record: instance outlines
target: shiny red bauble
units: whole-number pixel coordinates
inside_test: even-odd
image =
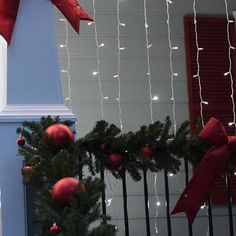
[[[151,158],[152,156],[153,158],[154,153],[154,149],[152,147],[148,146],[145,146],[141,147],[141,152],[142,154],[147,156]]]
[[[58,226],[55,222],[51,228],[50,229],[50,233],[51,231],[52,235],[58,235],[56,234],[60,233],[61,229],[62,230],[61,226]]]
[[[54,202],[61,207],[64,207],[68,205],[70,200],[70,199],[78,187],[80,187],[81,192],[83,192],[85,191],[84,186],[83,184],[80,184],[80,182],[77,178],[69,177],[65,177],[58,181],[54,186],[52,190],[51,195],[53,202]]]
[[[74,140],[74,135],[70,128],[67,126],[63,124],[56,124],[52,125],[46,129],[46,134],[49,139],[57,149],[67,148]]]
[[[16,141],[19,146],[24,146],[25,143],[25,139],[21,137],[19,137],[19,139],[18,137]]]
[[[123,156],[117,153],[112,153],[107,157],[106,164],[107,168],[112,171],[119,171],[123,166]]]

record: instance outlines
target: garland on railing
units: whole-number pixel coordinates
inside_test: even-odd
[[[99,198],[105,187],[103,181],[95,178],[83,178],[83,168],[87,166],[92,176],[107,169],[117,178],[123,178],[125,171],[129,172],[130,176],[136,181],[141,180],[143,171],[149,170],[155,172],[164,170],[170,173],[177,173],[181,164],[181,158],[189,161],[194,165],[204,162],[209,163],[207,153],[212,144],[207,144],[208,136],[212,139],[219,137],[224,134],[223,145],[228,142],[227,134],[219,121],[212,118],[210,124],[205,126],[198,136],[189,136],[189,121],[182,122],[175,135],[171,131],[171,122],[168,116],[163,123],[158,121],[147,126],[142,126],[139,131],[122,134],[119,128],[102,120],[97,122],[92,131],[83,137],[74,141],[74,135],[70,128],[74,123],[70,121],[60,121],[59,117],[53,118],[49,116],[42,117],[40,122],[24,122],[22,128],[18,128],[17,132],[20,136],[17,141],[20,152],[25,158],[25,165],[22,171],[25,183],[36,186],[38,191],[36,202],[37,210],[37,221],[43,225],[44,230],[43,235],[71,235],[115,235],[115,226],[107,224],[108,216],[101,214]],[[101,219],[101,225],[91,230],[88,226],[97,219]],[[218,146],[217,142],[213,142],[213,148]],[[195,191],[189,186],[187,191]],[[215,163],[215,159],[211,159],[211,163]],[[199,200],[201,204],[206,198]],[[198,167],[195,172],[198,173]]]
[[[104,184],[100,180],[88,178],[83,178],[83,168],[87,166],[92,176],[104,169],[110,170],[116,178],[122,178],[123,170],[127,170],[135,181],[140,181],[143,169],[156,172],[165,169],[173,173],[177,172],[181,163],[180,159],[188,154],[188,121],[184,122],[177,131],[175,136],[170,132],[171,124],[169,117],[167,117],[164,123],[158,121],[153,124],[146,126],[142,126],[139,131],[122,134],[119,128],[102,120],[97,122],[93,130],[84,137],[74,141],[74,135],[69,127],[73,126],[73,122],[69,121],[60,121],[59,117],[53,118],[49,116],[47,117],[42,117],[40,122],[23,122],[23,127],[16,130],[20,137],[17,141],[20,153],[25,157],[25,165],[22,170],[25,183],[33,185],[37,187],[38,193],[36,201],[37,211],[37,221],[43,225],[44,230],[43,235],[54,233],[58,235],[112,235],[116,232],[113,226],[106,223],[108,218],[100,213],[100,206],[98,202],[101,193],[104,188]],[[102,221],[101,225],[93,231],[88,234],[89,224],[100,218]],[[80,176],[80,183],[75,177]],[[71,201],[69,200],[72,195],[73,197]],[[80,187],[75,190],[77,185]],[[90,216],[91,219],[86,218]]]

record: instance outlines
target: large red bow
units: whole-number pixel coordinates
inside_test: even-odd
[[[19,5],[20,0],[0,0],[0,35],[2,35],[8,43],[9,45],[10,43],[15,24]],[[77,0],[51,0],[52,3],[56,5],[59,10],[60,10],[70,23],[75,30],[79,33],[80,25],[80,20],[84,20],[93,21],[89,16],[81,7],[77,2]]]
[[[189,223],[192,224],[197,213],[201,205],[203,205],[210,193],[212,187],[217,177],[223,174],[227,169],[230,158],[235,154],[236,148],[236,136],[228,136],[226,131],[221,122],[214,118],[211,118],[206,125],[199,134],[199,138],[214,146],[205,154],[205,155],[200,163],[197,168],[193,177],[188,184],[177,203],[172,213],[173,214],[181,212],[185,212],[187,216]]]

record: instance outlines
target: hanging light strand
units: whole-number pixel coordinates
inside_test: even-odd
[[[104,100],[108,99],[108,97],[104,97],[102,89],[102,84],[100,72],[100,64],[99,51],[100,47],[104,46],[104,44],[99,44],[98,37],[97,27],[96,20],[96,13],[95,0],[93,0],[93,17],[94,23],[93,21],[95,35],[96,49],[96,54],[97,66],[96,71],[93,72],[93,75],[96,76],[97,76],[98,80],[100,96],[100,100],[101,114],[101,119],[104,119]],[[88,25],[91,25],[91,22],[89,22],[90,24]]]
[[[193,3],[194,21],[195,40],[195,44],[197,51],[196,59],[197,67],[197,73],[192,77],[198,79],[199,92],[200,102],[200,115],[201,119],[202,127],[204,127],[204,123],[203,108],[203,104],[208,104],[207,102],[203,100],[202,91],[201,81],[200,72],[200,65],[199,61],[200,55],[200,51],[204,50],[202,49],[204,48],[199,47],[198,37],[197,24],[197,19],[196,4],[196,0],[194,0]]]
[[[231,54],[231,50],[235,50],[235,47],[232,46],[230,38],[230,24],[233,23],[234,23],[234,21],[229,19],[228,7],[227,0],[224,0],[225,4],[225,8],[227,21],[227,32],[228,50],[228,55],[229,67],[228,71],[224,73],[224,75],[230,78],[231,86],[231,96],[230,94],[232,105],[233,121],[228,124],[230,125],[234,125],[235,131],[236,134],[236,118],[235,109],[234,92],[234,82],[232,72],[232,63]]]
[[[117,33],[117,37],[118,53],[117,57],[118,61],[117,75],[113,75],[115,76],[113,77],[118,79],[118,97],[116,98],[118,105],[119,118],[120,128],[122,132],[123,126],[122,116],[121,101],[121,85],[120,74],[121,58],[120,60],[121,51],[125,49],[124,47],[121,47],[120,36],[120,27],[126,25],[123,23],[121,23],[120,18],[120,0],[117,0]]]
[[[153,96],[152,91],[151,74],[150,57],[150,53],[149,51],[152,46],[152,45],[149,41],[149,33],[148,28],[149,28],[148,24],[147,9],[147,0],[144,0],[144,18],[145,36],[146,49],[147,67],[147,73],[146,73],[148,77],[149,96],[149,100],[150,100],[149,104],[150,114],[150,119],[152,124],[154,123],[153,112],[153,101],[157,101],[158,100],[158,96]],[[160,201],[158,194],[157,187],[157,173],[155,173],[154,180],[154,185],[156,200],[156,206],[155,204],[156,212],[154,221],[155,233],[157,236],[159,233],[157,222],[157,220],[159,213],[158,208],[160,205],[161,204]]]
[[[174,85],[174,78],[179,75],[178,74],[174,72],[173,67],[173,62],[172,58],[173,54],[173,50],[177,50],[178,48],[177,46],[173,47],[172,44],[171,37],[170,20],[169,8],[169,4],[173,4],[172,3],[170,0],[166,0],[166,4],[167,18],[168,38],[169,48],[169,61],[171,76],[171,93],[172,111],[172,115],[174,130],[174,134],[176,134],[177,125],[176,120],[176,114],[175,110],[176,106],[175,96]]]
[[[159,233],[157,222],[157,219],[159,214],[158,207],[161,205],[160,200],[158,195],[157,186],[158,177],[157,179],[157,173],[155,173],[154,181],[154,185],[156,200],[156,212],[154,222],[155,220],[154,226],[155,224],[154,228],[155,226],[155,232],[157,236]]]
[[[64,22],[65,26],[65,32],[66,36],[65,40],[65,44],[61,44],[60,47],[66,49],[67,59],[67,65],[66,69],[62,69],[61,72],[66,74],[67,78],[68,94],[68,96],[64,100],[69,102],[69,106],[70,110],[72,110],[72,106],[71,95],[72,91],[71,84],[71,78],[70,74],[71,60],[70,53],[68,45],[68,36],[69,38],[68,29],[68,21],[66,19],[60,18],[62,19],[58,19],[62,22]]]
[[[144,0],[144,24],[145,28],[146,44],[146,48],[147,66],[147,71],[148,81],[149,93],[149,97],[150,103],[149,101],[150,115],[151,122],[152,124],[154,123],[153,114],[153,101],[155,101],[155,99],[153,97],[152,91],[151,74],[150,58],[150,54],[149,51],[152,46],[153,45],[149,43],[149,34],[148,27],[147,10],[147,0]]]

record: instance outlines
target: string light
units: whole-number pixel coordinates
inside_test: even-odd
[[[235,109],[234,92],[234,82],[232,72],[232,63],[231,54],[231,50],[235,50],[235,47],[232,46],[230,39],[230,23],[234,22],[233,21],[229,19],[228,7],[227,0],[224,0],[225,4],[225,8],[227,21],[227,32],[228,50],[228,55],[229,67],[228,72],[224,73],[225,76],[229,76],[230,77],[231,87],[231,96],[230,94],[232,104],[233,122],[229,122],[232,124],[230,125],[234,125],[235,131],[236,134],[236,116]]]
[[[104,43],[99,44],[98,40],[98,36],[96,20],[96,13],[95,0],[93,0],[93,17],[94,21],[93,22],[89,22],[88,25],[94,25],[95,38],[96,46],[96,54],[97,66],[96,71],[93,72],[93,76],[97,76],[98,80],[100,96],[100,100],[101,114],[101,119],[104,119],[104,101],[106,97],[104,97],[102,89],[102,85],[100,71],[100,66],[99,49],[102,47],[104,47]]]
[[[149,96],[150,103],[149,101],[150,115],[151,123],[154,123],[153,114],[153,101],[157,101],[158,99],[158,97],[157,96],[153,96],[152,93],[151,75],[150,60],[150,56],[149,51],[152,46],[151,42],[150,44],[149,41],[148,21],[147,16],[147,0],[144,0],[144,24],[145,30],[146,48],[147,66],[147,73],[146,73],[148,77]]]
[[[194,75],[193,78],[197,78],[198,80],[199,91],[200,103],[200,114],[202,126],[204,127],[203,107],[203,104],[206,104],[204,100],[203,101],[202,92],[201,82],[200,71],[200,62],[199,64],[200,51],[201,51],[205,50],[201,47],[199,47],[198,36],[197,25],[197,21],[196,4],[196,0],[194,0],[193,3],[194,21],[195,40],[195,43],[197,51],[196,59],[197,67],[197,74]]]
[[[154,101],[158,101],[159,99],[159,97],[155,95],[155,96],[152,97],[153,102]]]
[[[156,200],[156,212],[154,222],[155,220],[155,233],[157,234],[159,233],[157,223],[157,219],[159,214],[158,207],[161,205],[160,200],[158,195],[157,186],[157,173],[155,173],[154,181],[154,185]]]
[[[172,46],[171,36],[170,23],[170,17],[169,8],[169,4],[173,4],[171,3],[173,2],[166,0],[166,4],[167,20],[168,37],[169,51],[169,63],[171,74],[171,92],[172,110],[172,116],[173,120],[174,134],[176,134],[177,125],[176,118],[176,114],[175,110],[176,106],[175,96],[174,85],[174,77],[178,76],[178,73],[174,72],[173,67],[173,59],[172,61],[173,50],[178,50],[178,47],[176,46]]]
[[[149,51],[152,46],[152,45],[149,41],[149,33],[148,28],[149,28],[148,24],[147,13],[147,0],[144,0],[144,23],[146,44],[146,48],[147,66],[147,71],[146,75],[148,76],[149,97],[150,102],[149,103],[150,115],[150,119],[152,124],[154,123],[153,114],[153,102],[159,100],[159,97],[156,95],[153,96],[152,91],[151,75],[150,56]],[[161,204],[158,194],[157,187],[157,173],[155,173],[154,181],[154,185],[156,200],[156,212],[154,221],[155,223],[155,233],[158,234],[159,232],[157,222],[157,218],[159,214],[158,208]]]
[[[110,198],[106,200],[105,200],[107,208],[108,207],[112,204],[112,200],[114,199]]]
[[[68,46],[68,23],[66,19],[60,18],[59,21],[63,22],[65,25],[65,34],[66,32],[65,44],[61,44],[60,47],[60,48],[64,48],[66,49],[67,57],[67,65],[66,69],[62,69],[61,72],[66,74],[67,76],[68,95],[65,99],[65,101],[69,101],[69,107],[71,111],[72,109],[71,92],[72,92],[71,83],[70,69],[71,64],[70,59],[70,52]]]
[[[115,215],[116,220],[115,221],[115,225],[119,224],[118,223],[118,220],[117,209],[115,205],[115,201],[113,201],[114,197],[114,193],[113,188],[115,188],[117,184],[117,179],[115,179],[115,180],[112,184],[111,181],[108,174],[107,175],[107,172],[105,176],[107,181],[105,182],[109,184],[107,185],[109,188],[111,192],[110,198],[109,196],[107,201],[106,199],[106,203],[107,207],[110,207],[112,203],[112,207],[114,214],[114,216],[112,217],[113,219]],[[115,227],[118,229],[118,228],[116,225]]]
[[[112,77],[119,79],[118,80],[118,96],[116,100],[118,104],[119,116],[119,120],[121,132],[123,128],[122,114],[120,98],[121,96],[121,87],[120,72],[120,68],[121,62],[120,55],[122,50],[125,50],[125,47],[121,47],[120,36],[120,29],[121,25],[123,27],[126,25],[123,23],[121,23],[120,18],[120,0],[117,0],[117,34],[117,41],[118,51],[117,60],[118,58],[117,74]]]

